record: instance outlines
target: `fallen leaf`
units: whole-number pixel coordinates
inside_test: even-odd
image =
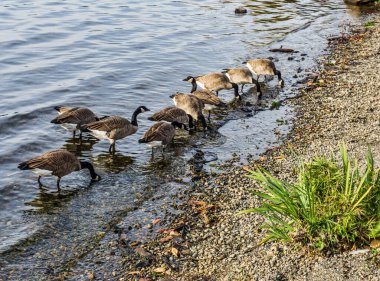
[[[178,257],[179,253],[178,249],[177,249],[174,247],[171,248],[171,253],[176,257]]]
[[[132,247],[134,247],[140,244],[139,243],[138,241],[133,241],[135,242],[131,242],[130,245]]]
[[[161,267],[153,269],[153,272],[160,273],[164,273],[166,270],[166,268],[164,267]]]
[[[264,156],[260,156],[262,157],[259,157],[259,161],[266,161],[268,158]]]
[[[370,247],[375,249],[380,248],[380,240],[376,239],[374,240],[372,240],[370,244]]]
[[[158,218],[153,220],[152,221],[153,226],[154,225],[159,223],[161,220],[162,219]]]
[[[173,230],[168,234],[171,236],[176,236],[177,237],[182,235],[180,233]]]
[[[207,226],[210,222],[208,216],[204,213],[201,214],[204,224],[205,223]]]
[[[164,243],[169,241],[173,239],[173,236],[167,235],[169,236],[164,237],[159,240],[160,243]]]
[[[281,160],[286,158],[282,155],[278,156],[274,156],[273,159],[277,160]]]
[[[248,172],[250,172],[252,169],[252,167],[248,166],[243,166],[242,169]]]
[[[142,273],[139,271],[132,271],[127,273],[129,274],[127,275],[137,275]]]
[[[94,273],[88,273],[87,276],[89,280],[93,280],[95,278]]]
[[[161,228],[156,231],[158,233],[164,233],[168,230],[165,228]]]
[[[135,248],[135,250],[140,256],[148,258],[152,257],[152,254],[144,249],[145,248],[139,247],[137,248]]]

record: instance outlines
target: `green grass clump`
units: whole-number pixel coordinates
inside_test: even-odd
[[[371,28],[375,26],[375,22],[373,21],[369,21],[363,25],[367,28]]]
[[[302,164],[298,172],[298,181],[294,184],[279,180],[261,168],[251,172],[248,176],[256,181],[264,188],[265,192],[253,192],[264,200],[262,207],[245,210],[240,213],[249,213],[254,212],[263,214],[266,219],[265,223],[262,227],[267,229],[267,236],[261,243],[272,240],[283,241],[296,241],[316,249],[346,249],[354,245],[361,246],[369,243],[371,239],[380,236],[380,184],[379,169],[374,169],[374,161],[370,149],[367,155],[365,169],[359,169],[357,161],[350,162],[344,143],[340,150],[340,159],[321,157],[317,157],[310,161]]]

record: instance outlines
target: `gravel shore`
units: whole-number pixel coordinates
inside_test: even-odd
[[[194,184],[191,189],[185,191],[177,208],[177,218],[169,226],[164,220],[154,219],[141,228],[157,234],[156,240],[143,242],[133,242],[126,240],[126,235],[121,231],[102,240],[96,251],[58,275],[57,279],[82,280],[212,280],[380,280],[380,255],[365,251],[334,253],[314,253],[301,245],[269,243],[258,245],[265,235],[264,231],[260,229],[263,219],[260,215],[254,214],[238,216],[237,212],[248,208],[260,206],[262,200],[251,195],[250,190],[259,188],[253,181],[246,177],[246,169],[251,169],[256,165],[260,165],[281,178],[289,180],[294,179],[294,172],[300,160],[322,153],[337,153],[340,142],[345,141],[350,153],[362,159],[371,145],[377,166],[380,160],[380,98],[378,97],[380,89],[379,69],[380,61],[380,17],[378,16],[374,26],[366,29],[362,28],[348,36],[331,39],[332,54],[321,62],[323,70],[311,78],[306,87],[300,90],[298,95],[283,102],[296,108],[297,116],[293,122],[294,126],[285,143],[268,151],[258,159],[245,166],[236,165],[240,159],[233,159],[216,168],[210,167],[216,172],[201,173],[194,177]]]
[[[189,203],[191,207],[185,216],[186,226],[191,230],[181,241],[173,242],[170,238],[164,245],[151,247],[152,251],[176,247],[179,262],[178,269],[163,262],[155,263],[157,273],[166,269],[167,277],[171,280],[380,280],[380,257],[367,252],[356,254],[352,252],[319,254],[310,252],[300,246],[270,243],[258,246],[265,234],[258,228],[264,218],[254,214],[238,216],[237,212],[246,208],[260,206],[260,200],[250,195],[249,190],[257,188],[251,180],[246,177],[246,168],[259,164],[280,177],[291,180],[299,159],[304,159],[316,154],[337,153],[340,142],[345,141],[351,154],[361,158],[365,156],[369,145],[372,149],[378,166],[380,159],[380,98],[378,97],[380,89],[379,69],[380,61],[380,33],[379,16],[375,26],[348,36],[332,39],[333,53],[323,62],[324,68],[313,81],[308,82],[308,87],[295,98],[286,102],[293,104],[297,110],[297,117],[293,129],[284,145],[269,151],[257,161],[251,163],[249,167],[230,167],[227,163],[223,173],[216,176],[208,175],[202,178],[195,187],[196,192]]]

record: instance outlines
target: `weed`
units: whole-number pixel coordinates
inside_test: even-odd
[[[252,178],[264,188],[264,192],[252,192],[264,200],[261,207],[245,210],[239,213],[247,213],[254,212],[263,214],[266,219],[265,225],[261,226],[267,230],[267,236],[261,243],[271,240],[288,241],[296,241],[320,250],[335,248],[347,248],[354,244],[359,245],[368,244],[370,239],[380,236],[380,183],[379,170],[374,168],[374,162],[370,148],[367,155],[365,170],[361,172],[357,160],[350,162],[345,145],[343,144],[340,149],[340,157],[339,161],[333,157],[316,157],[309,162],[303,162],[298,171],[298,181],[293,184],[276,178],[261,168],[250,172],[248,177]]]

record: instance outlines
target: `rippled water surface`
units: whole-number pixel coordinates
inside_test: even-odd
[[[100,231],[104,231],[116,223],[133,218],[151,198],[160,194],[158,202],[168,200],[165,194],[175,194],[186,188],[172,179],[189,176],[187,162],[196,149],[201,149],[220,161],[231,158],[233,152],[243,156],[256,155],[278,142],[287,131],[289,126],[277,124],[290,109],[286,107],[274,111],[266,110],[273,99],[280,99],[291,94],[291,86],[298,80],[292,76],[304,77],[326,46],[326,37],[339,33],[344,22],[357,20],[340,0],[322,1],[309,0],[251,1],[176,1],[172,0],[156,1],[73,1],[4,1],[0,2],[0,148],[0,252],[4,253],[0,261],[4,274],[20,266],[19,276],[27,277],[41,270],[46,270],[46,261],[59,255],[57,265],[69,262],[76,254],[85,254],[88,249],[84,246]],[[49,122],[55,117],[54,105],[87,106],[100,115],[120,115],[130,118],[135,108],[143,104],[154,112],[171,104],[170,95],[177,91],[187,92],[192,88],[181,80],[191,74],[197,75],[239,65],[248,58],[273,56],[285,79],[286,87],[278,93],[273,80],[265,90],[262,109],[255,114],[244,102],[255,100],[252,94],[245,94],[243,104],[213,115],[218,132],[198,133],[189,137],[181,133],[174,146],[169,148],[165,159],[152,159],[149,148],[136,142],[151,124],[146,113],[139,116],[139,131],[134,135],[118,142],[116,155],[108,155],[108,144],[86,135],[82,143],[72,139],[70,134]],[[90,160],[102,176],[102,181],[89,185],[89,178],[84,171],[64,177],[61,182],[63,189],[61,193],[56,192],[54,179],[44,179],[51,188],[45,191],[39,189],[34,174],[17,170],[17,164],[46,151],[62,147],[74,152],[79,158]],[[295,55],[270,53],[269,48],[282,46],[299,50]],[[250,9],[247,15],[234,15],[234,8],[243,4]],[[223,91],[222,99],[231,100],[233,92]]]

